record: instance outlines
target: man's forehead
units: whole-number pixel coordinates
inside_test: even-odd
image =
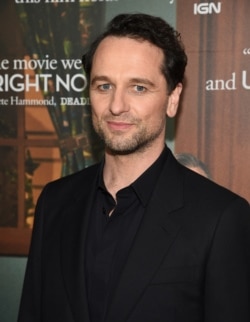
[[[114,48],[119,42],[121,45],[124,44],[135,46],[138,48],[143,47],[147,47],[153,49],[153,50],[163,54],[163,50],[159,47],[147,40],[146,39],[129,36],[115,36],[109,35],[100,41],[95,51],[95,54],[101,49],[114,45]],[[131,52],[128,52],[127,55],[130,56]],[[117,48],[118,52],[119,50],[119,45]]]

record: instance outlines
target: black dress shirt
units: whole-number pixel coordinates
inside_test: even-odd
[[[124,265],[143,216],[146,207],[156,183],[160,175],[167,158],[168,152],[167,148],[165,148],[159,158],[135,181],[130,185],[117,192],[115,201],[112,196],[104,186],[102,168],[99,175],[98,185],[96,193],[96,201],[92,211],[88,229],[85,266],[86,270],[87,291],[89,307],[90,317],[91,322],[103,322],[108,304],[117,281]]]

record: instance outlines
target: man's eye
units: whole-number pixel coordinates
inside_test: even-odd
[[[143,86],[139,85],[135,85],[134,87],[135,91],[141,93],[146,91],[146,88]]]
[[[109,84],[102,84],[97,87],[102,91],[106,91],[110,89],[111,87],[111,85]]]

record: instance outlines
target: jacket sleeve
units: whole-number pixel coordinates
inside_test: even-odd
[[[250,208],[248,203],[240,198],[236,198],[225,210],[218,223],[214,236],[206,268],[205,289],[204,306],[205,304],[205,322],[250,322]]]
[[[42,276],[41,272],[42,268],[42,247],[43,225],[43,219],[44,209],[43,205],[45,197],[46,192],[46,188],[45,188],[39,198],[36,208],[34,224],[31,242],[27,264],[24,280],[22,293],[20,305],[19,309],[18,322],[38,322],[42,321],[41,303],[42,281]]]

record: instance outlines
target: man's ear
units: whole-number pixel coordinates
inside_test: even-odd
[[[178,108],[180,97],[180,95],[182,91],[182,84],[180,83],[178,83],[174,90],[172,92],[169,96],[168,103],[166,111],[167,116],[171,118],[172,118],[176,115]]]

